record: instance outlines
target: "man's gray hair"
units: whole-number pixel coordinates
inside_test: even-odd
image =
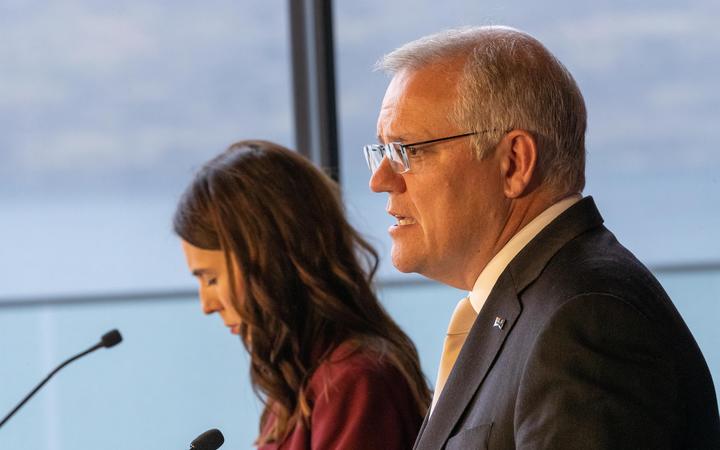
[[[392,74],[405,70],[414,71],[456,58],[465,58],[462,77],[457,87],[454,120],[463,131],[481,131],[473,140],[478,157],[483,158],[489,155],[506,132],[513,129],[522,129],[532,133],[536,139],[538,147],[538,167],[543,183],[563,193],[582,191],[585,183],[585,135],[587,116],[583,97],[571,73],[540,42],[528,34],[512,28],[500,26],[483,26],[448,30],[412,41],[384,56],[377,64],[377,68]]]

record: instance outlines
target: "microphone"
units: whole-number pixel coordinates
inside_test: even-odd
[[[46,383],[54,375],[65,366],[74,361],[102,347],[109,348],[116,345],[122,341],[122,337],[120,333],[116,328],[102,335],[100,342],[85,351],[74,356],[65,361],[56,368],[42,381],[9,413],[0,422],[0,428]]]
[[[224,437],[220,430],[216,429],[211,429],[199,435],[196,439],[191,442],[190,450],[215,450],[222,446],[224,442]]]

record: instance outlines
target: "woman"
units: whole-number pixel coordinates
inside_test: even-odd
[[[241,141],[204,165],[181,199],[174,218],[174,230],[181,238],[190,271],[198,278],[201,303],[205,314],[217,312],[233,333],[238,334],[250,355],[252,386],[265,405],[256,444],[261,449],[411,449],[431,397],[421,370],[413,343],[383,309],[372,291],[371,281],[377,266],[377,254],[345,220],[336,184],[301,156],[274,143],[263,141]]]

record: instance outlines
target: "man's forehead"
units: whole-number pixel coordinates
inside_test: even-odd
[[[400,71],[394,75],[388,87],[387,93],[394,94],[400,93],[417,98],[424,98],[435,99],[438,97],[444,97],[448,94],[454,95],[456,91],[457,83],[462,73],[459,66],[452,64],[442,64],[438,63],[417,69],[405,69]]]
[[[382,141],[404,141],[408,139],[417,139],[418,135],[431,129],[442,128],[446,127],[450,113],[453,108],[456,97],[457,74],[452,75],[438,67],[431,66],[418,70],[403,70],[394,76],[389,85],[382,103],[377,125],[378,139]],[[413,136],[404,137],[407,132],[411,132]]]

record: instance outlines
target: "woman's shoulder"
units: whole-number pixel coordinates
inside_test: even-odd
[[[391,353],[384,351],[382,344],[376,345],[372,342],[345,342],[339,346],[326,358],[322,361],[311,378],[308,399],[312,405],[311,433],[317,448],[365,449],[370,448],[404,449],[411,447],[422,421],[422,416],[416,406],[412,390],[407,380],[392,361]]]
[[[380,346],[358,341],[345,341],[338,346],[326,357],[320,363],[311,377],[309,385],[311,390],[316,395],[321,391],[337,389],[343,386],[354,386],[360,390],[368,389],[368,387],[376,389],[391,388],[396,385],[406,383],[398,368],[393,363],[389,354]]]

